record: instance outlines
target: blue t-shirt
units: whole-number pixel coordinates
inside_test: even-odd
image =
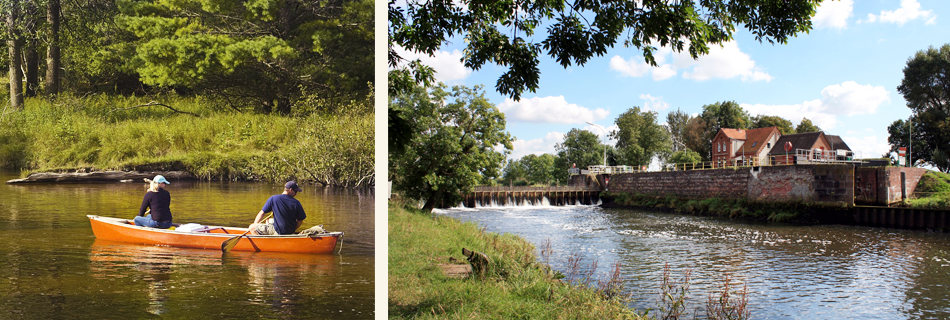
[[[290,234],[294,233],[297,227],[297,220],[301,221],[306,219],[306,215],[300,202],[289,195],[283,194],[279,194],[270,197],[265,203],[262,209],[265,213],[274,211],[274,225],[278,234]]]

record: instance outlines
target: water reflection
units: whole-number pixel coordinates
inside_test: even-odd
[[[181,305],[190,299],[189,290],[207,290],[208,286],[229,288],[221,295],[232,301],[239,296],[241,303],[270,309],[269,315],[279,318],[294,318],[314,314],[310,303],[325,298],[336,283],[333,279],[338,274],[341,256],[328,254],[324,255],[306,254],[251,252],[234,252],[224,255],[215,250],[203,250],[131,244],[96,239],[91,246],[89,257],[89,273],[93,279],[139,283],[146,295],[145,311],[158,316],[168,313],[170,306]],[[215,301],[218,297],[213,292],[208,298]]]
[[[693,308],[703,306],[709,294],[727,272],[734,281],[749,284],[751,309],[755,318],[805,318],[816,319],[858,318],[889,319],[950,317],[950,238],[948,234],[849,226],[809,226],[757,224],[701,217],[630,210],[603,209],[595,207],[576,206],[571,207],[453,209],[436,212],[483,225],[489,231],[518,234],[538,246],[549,240],[554,253],[550,262],[556,269],[565,270],[568,256],[578,254],[584,257],[582,265],[589,265],[596,260],[600,266],[607,266],[619,261],[622,265],[627,289],[640,299],[634,303],[634,307],[656,309],[663,268],[668,262],[677,280],[687,268],[692,271],[689,302]]]
[[[11,185],[0,183],[0,244],[0,319],[132,319],[155,318],[184,319],[207,318],[233,319],[254,318],[315,318],[366,319],[374,317],[374,204],[372,192],[317,187],[311,186],[298,195],[308,215],[305,226],[324,224],[327,228],[346,232],[342,253],[331,256],[284,256],[260,253],[233,252],[223,259],[219,250],[200,250],[112,243],[95,240],[86,214],[131,218],[136,214],[144,191],[142,183],[51,184]],[[209,225],[247,226],[268,196],[280,192],[282,185],[244,182],[181,182],[174,184],[172,209],[177,222],[194,222]],[[0,182],[19,177],[19,173],[0,170]]]

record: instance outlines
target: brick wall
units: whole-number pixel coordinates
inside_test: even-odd
[[[683,198],[700,199],[714,197],[729,199],[745,198],[757,201],[801,201],[838,202],[853,205],[854,190],[853,185],[854,171],[851,165],[798,165],[786,166],[732,168],[705,170],[619,174],[611,175],[608,191],[657,195],[662,196],[671,195]]]
[[[816,201],[817,199],[814,187],[814,181],[813,166],[798,165],[794,166],[784,166],[754,167],[750,169],[750,178],[747,185],[747,195],[750,200],[763,201]]]
[[[725,169],[661,172],[655,172],[628,174],[616,174],[611,176],[608,186],[609,191],[659,195],[671,195],[684,198],[695,198],[699,199],[711,197],[730,198],[740,198],[746,196],[747,190],[748,170],[734,170],[730,168]]]
[[[902,200],[901,179],[901,172],[905,174],[906,197],[910,197],[913,194],[920,179],[927,169],[919,168],[895,167],[865,167],[855,169],[854,189],[855,195],[855,202],[859,204],[878,205],[888,205]]]
[[[887,204],[902,201],[901,178],[902,171],[905,175],[906,196],[909,197],[914,193],[917,184],[926,171],[926,169],[920,168],[896,167],[887,167],[883,169],[884,171],[884,176],[886,180],[886,184]]]

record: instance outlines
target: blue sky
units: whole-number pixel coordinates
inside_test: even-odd
[[[790,120],[796,126],[804,116],[828,133],[838,135],[861,157],[878,157],[888,151],[887,126],[897,119],[905,119],[911,114],[898,90],[906,63],[917,51],[950,43],[950,1],[926,0],[847,0],[825,1],[817,11],[811,32],[790,39],[786,45],[758,43],[748,31],[738,30],[734,40],[720,47],[711,45],[711,53],[694,61],[685,53],[674,53],[662,47],[656,55],[658,67],[646,66],[639,49],[619,45],[584,65],[565,68],[546,56],[541,57],[539,90],[525,93],[520,101],[514,101],[494,91],[495,80],[506,70],[496,65],[487,65],[478,71],[466,70],[460,62],[463,41],[458,39],[446,44],[433,57],[404,53],[406,58],[419,58],[437,70],[436,79],[449,85],[484,86],[488,99],[506,114],[507,129],[516,139],[510,159],[530,154],[554,153],[554,147],[571,128],[585,129],[602,136],[601,130],[585,123],[591,122],[614,130],[616,118],[627,109],[637,106],[657,112],[660,122],[665,122],[667,113],[679,109],[691,114],[700,113],[703,105],[734,100],[752,115],[776,115]]]

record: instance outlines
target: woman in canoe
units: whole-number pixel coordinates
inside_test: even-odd
[[[172,223],[172,215],[170,211],[170,193],[163,188],[171,183],[166,178],[161,175],[157,175],[151,180],[146,179],[149,183],[148,189],[144,197],[138,214],[134,219],[135,225],[142,226],[165,229],[169,228]],[[147,210],[150,210],[150,214],[147,214]]]

